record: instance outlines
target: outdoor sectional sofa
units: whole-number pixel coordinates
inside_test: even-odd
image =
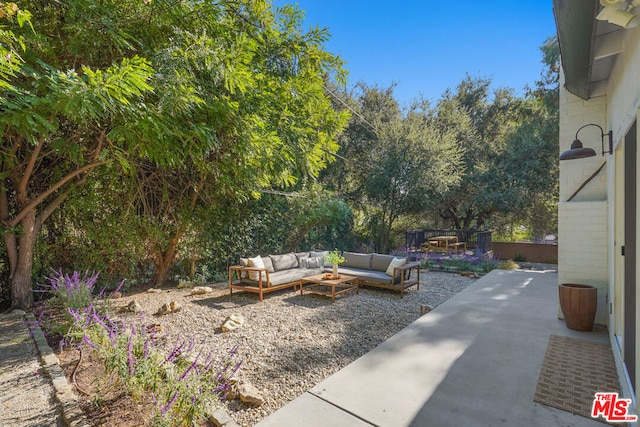
[[[241,264],[229,267],[229,279],[230,295],[235,290],[257,293],[261,302],[265,293],[290,287],[295,290],[299,283],[301,278],[331,271],[331,265],[326,265],[325,260],[326,251],[313,251],[239,259]],[[339,266],[339,273],[358,277],[359,284],[387,289],[396,290],[403,296],[404,290],[414,285],[419,289],[419,278],[420,270],[419,263],[415,262],[406,263],[406,259],[398,259],[394,262],[394,255],[372,254],[363,254],[351,252],[342,252],[345,262]],[[416,270],[416,277],[411,279],[411,270]]]

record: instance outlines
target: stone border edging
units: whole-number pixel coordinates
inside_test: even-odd
[[[44,333],[37,325],[37,321],[33,313],[25,313],[25,318],[33,339],[39,352],[42,366],[44,371],[50,378],[52,382],[54,390],[54,396],[60,407],[65,424],[70,427],[91,427],[78,403],[78,399],[71,386],[68,382],[57,357],[53,352],[46,340]]]

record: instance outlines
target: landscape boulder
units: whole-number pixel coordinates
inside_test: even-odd
[[[157,312],[158,315],[164,315],[178,312],[182,310],[182,306],[176,301],[171,301],[171,302],[163,304],[159,309]]]
[[[238,329],[243,326],[245,321],[243,316],[234,314],[228,316],[225,320],[221,326],[221,332],[230,332]]]
[[[142,308],[138,301],[134,299],[126,306],[124,306],[118,309],[119,312],[128,312],[137,313],[142,311]]]
[[[213,288],[206,286],[197,286],[192,289],[192,290],[189,295],[199,295],[211,293],[213,292]]]
[[[238,384],[238,394],[241,401],[250,405],[255,406],[259,406],[264,403],[264,399],[261,392],[257,388],[247,381],[244,381]]]

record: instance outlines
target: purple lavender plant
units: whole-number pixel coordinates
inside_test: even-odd
[[[133,338],[134,336],[133,331],[129,338],[127,346],[127,363],[129,371],[129,376],[134,376],[135,372],[135,357],[133,353]]]

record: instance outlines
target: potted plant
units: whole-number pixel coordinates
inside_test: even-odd
[[[340,254],[337,250],[331,251],[325,256],[325,261],[330,264],[332,265],[333,271],[333,278],[338,278],[338,265],[343,263],[344,261],[345,263],[345,258],[342,256]]]

